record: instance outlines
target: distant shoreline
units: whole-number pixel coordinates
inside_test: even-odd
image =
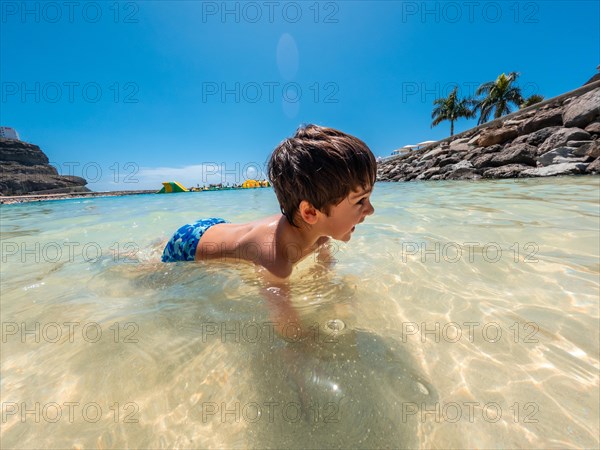
[[[136,190],[134,191],[120,191],[98,192],[63,193],[57,194],[34,194],[14,196],[0,196],[0,204],[13,204],[34,202],[60,200],[79,198],[103,197],[152,194],[156,194],[157,190]]]
[[[14,204],[35,202],[61,200],[77,198],[107,197],[137,195],[154,194],[159,194],[159,191],[155,190],[133,190],[131,191],[81,192],[45,194],[34,194],[10,196],[0,196],[0,204]],[[218,191],[237,190],[260,189],[265,187],[252,187],[250,188],[237,188],[233,189],[229,188],[219,189],[211,189],[183,192],[175,192],[178,193],[211,192]],[[170,195],[174,193],[169,193]]]

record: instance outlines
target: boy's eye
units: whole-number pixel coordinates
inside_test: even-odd
[[[362,205],[366,199],[366,198],[367,197],[363,198],[357,202],[357,203]]]

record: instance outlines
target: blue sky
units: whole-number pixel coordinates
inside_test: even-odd
[[[23,140],[39,145],[61,173],[87,177],[91,190],[158,189],[161,181],[176,180],[187,186],[212,182],[241,182],[264,165],[272,149],[302,123],[316,123],[341,129],[362,138],[378,157],[389,155],[393,149],[427,140],[444,139],[449,133],[449,122],[431,129],[432,102],[458,85],[463,95],[471,95],[479,84],[496,78],[501,72],[520,72],[519,84],[527,96],[536,93],[549,98],[580,86],[595,74],[600,60],[600,9],[598,1],[360,2],[246,2],[144,1],[36,2],[2,1],[0,39],[1,125],[16,128]],[[475,120],[457,122],[456,133],[475,126]]]

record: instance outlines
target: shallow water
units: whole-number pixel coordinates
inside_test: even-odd
[[[547,179],[378,184],[371,199],[377,212],[357,228],[350,243],[334,247],[335,265],[331,271],[314,270],[310,257],[299,265],[292,277],[292,301],[299,321],[308,333],[299,339],[292,324],[277,333],[277,317],[263,296],[264,288],[248,264],[160,264],[161,245],[180,225],[204,217],[219,216],[238,223],[278,212],[275,197],[271,189],[73,200],[1,206],[2,280],[1,298],[2,328],[1,376],[3,448],[247,448],[315,447],[488,448],[598,448],[600,177],[564,177]]]

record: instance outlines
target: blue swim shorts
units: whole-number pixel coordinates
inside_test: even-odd
[[[178,229],[167,243],[162,255],[162,262],[194,261],[197,247],[201,237],[212,225],[229,222],[220,218],[209,218],[203,219],[191,224],[187,224]]]

